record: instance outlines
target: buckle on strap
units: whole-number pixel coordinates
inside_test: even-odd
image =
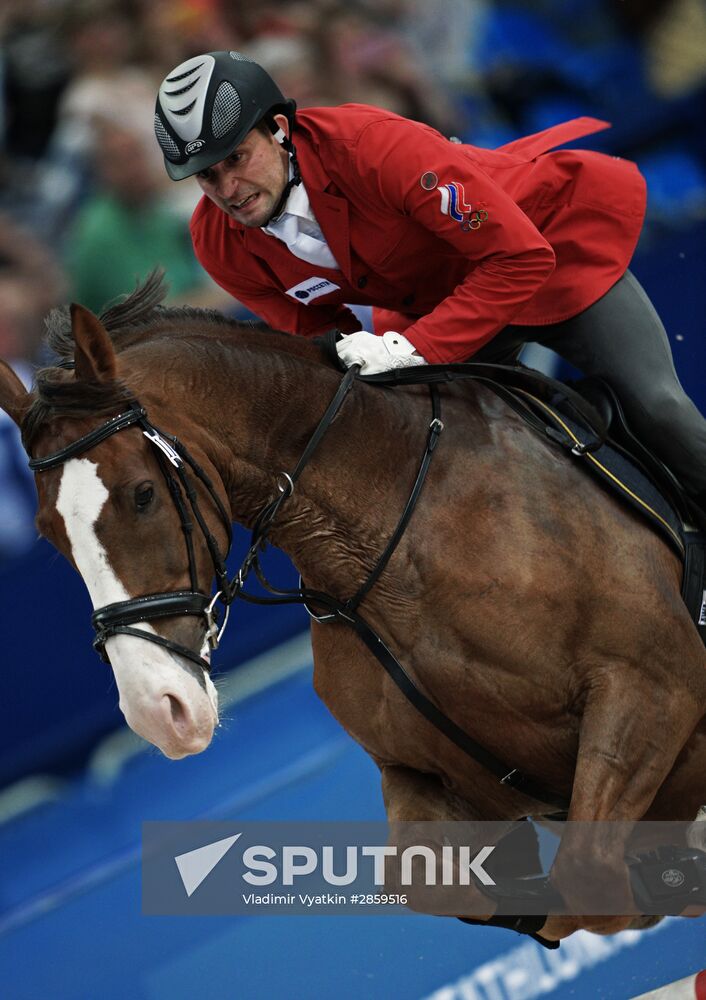
[[[224,591],[219,590],[213,597],[204,611],[207,627],[202,646],[200,655],[205,656],[208,649],[214,651],[218,649],[219,644],[228,622],[230,613],[230,602],[227,601]],[[215,605],[220,599],[224,604],[224,614],[222,623],[219,624],[215,610]]]
[[[163,437],[159,433],[155,428],[151,430],[143,430],[143,435],[153,444],[162,451],[170,463],[177,469],[183,464],[181,457],[176,449]]]

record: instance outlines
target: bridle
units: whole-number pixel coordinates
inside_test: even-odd
[[[93,612],[91,620],[95,633],[93,645],[106,664],[110,662],[106,652],[106,640],[117,635],[132,635],[163,647],[189,660],[205,670],[210,671],[210,652],[217,649],[228,621],[230,605],[239,596],[250,570],[254,568],[259,572],[257,553],[264,545],[267,533],[278,513],[282,503],[292,495],[298,478],[339,410],[360,368],[355,365],[345,375],[292,473],[281,472],[277,478],[278,496],[266,506],[259,516],[254,534],[256,538],[236,575],[229,581],[225,560],[232,545],[232,526],[230,518],[210,479],[181,441],[151,423],[144,408],[135,400],[130,401],[127,409],[62,449],[43,458],[31,458],[28,465],[33,472],[41,473],[60,466],[70,459],[85,453],[115,434],[136,425],[155,449],[156,457],[178,514],[186,545],[191,589],[145,595],[100,607]],[[181,615],[203,617],[205,621],[205,637],[198,653],[171,639],[133,627],[139,623]],[[193,542],[194,520],[205,540],[212,560],[216,581],[216,593],[212,597],[199,588]],[[228,539],[226,553],[222,554],[200,510],[194,476],[202,483],[220,515]],[[219,623],[216,612],[217,603],[223,606],[223,620]],[[390,554],[391,550],[371,580],[371,586]],[[62,367],[74,367],[68,361]]]
[[[191,661],[205,670],[210,670],[210,651],[217,648],[227,623],[231,589],[225,564],[232,540],[231,519],[209,477],[177,438],[159,429],[149,421],[145,409],[134,399],[128,409],[62,449],[44,458],[32,458],[28,465],[33,472],[44,472],[62,465],[67,461],[90,450],[114,434],[133,426],[139,427],[155,450],[156,457],[178,515],[186,546],[191,589],[146,595],[100,607],[92,613],[92,623],[96,634],[93,645],[105,662],[109,662],[105,647],[108,639],[117,635],[132,635],[159,645]],[[133,627],[137,623],[181,615],[203,617],[207,629],[199,653],[171,639]],[[217,593],[212,597],[200,590],[193,543],[194,520],[202,535],[210,553],[217,584]],[[227,550],[222,553],[201,512],[194,477],[202,483],[218,512],[227,535]],[[219,601],[224,607],[223,621],[219,624],[215,609]]]

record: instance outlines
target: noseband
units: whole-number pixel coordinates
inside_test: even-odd
[[[226,625],[232,597],[225,562],[232,540],[231,520],[210,479],[178,439],[158,429],[148,420],[146,411],[134,400],[128,409],[64,448],[44,458],[30,460],[29,467],[33,472],[43,472],[61,466],[68,460],[90,450],[114,434],[132,426],[138,426],[154,448],[157,459],[179,517],[187,551],[191,589],[147,595],[103,606],[92,613],[92,623],[96,634],[93,645],[105,662],[109,662],[105,647],[108,639],[118,634],[135,636],[152,642],[190,660],[205,670],[210,670],[209,651],[217,648]],[[204,617],[206,630],[199,654],[168,638],[133,627],[136,623],[180,615]],[[217,592],[212,598],[199,589],[193,542],[194,519],[209,549],[217,582]],[[218,511],[226,531],[228,542],[226,553],[222,554],[200,510],[193,476],[202,483]],[[219,626],[214,607],[219,601],[224,607],[224,618]]]

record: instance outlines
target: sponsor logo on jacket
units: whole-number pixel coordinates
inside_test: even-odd
[[[313,276],[286,290],[286,294],[306,305],[317,298],[340,288],[340,286],[325,278],[317,276]]]

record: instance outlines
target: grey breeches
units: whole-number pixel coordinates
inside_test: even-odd
[[[646,294],[629,270],[604,296],[582,313],[562,323],[545,326],[508,326],[470,360],[501,360],[521,343],[534,342],[547,346],[586,374],[602,376],[619,395],[630,427],[676,475],[690,494],[706,496],[706,420],[683,390],[675,370],[667,334],[659,317]]]

